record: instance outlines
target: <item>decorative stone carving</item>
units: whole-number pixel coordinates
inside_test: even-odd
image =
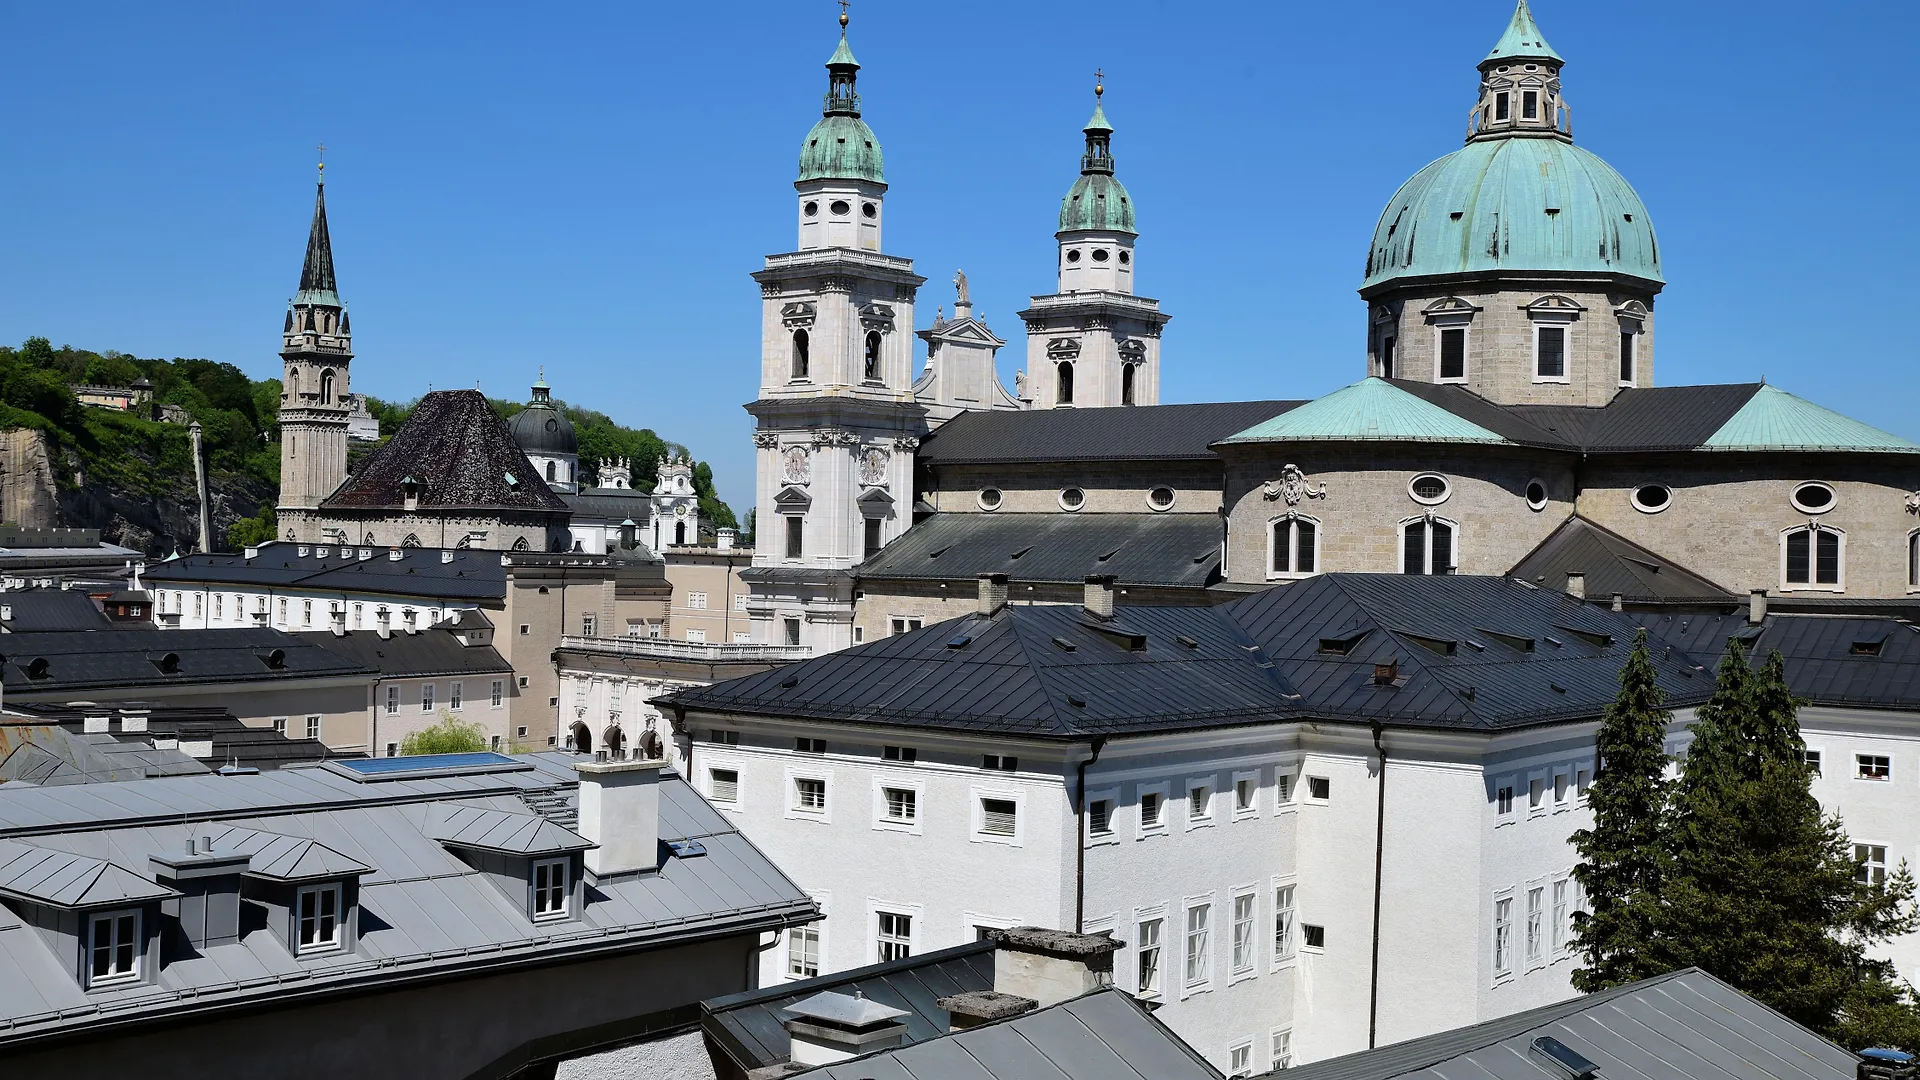
[[[1905,504],[1907,512],[1911,514],[1920,515],[1920,490],[1906,497]]]
[[[781,315],[783,326],[790,330],[813,326],[817,313],[817,307],[813,302],[797,301],[783,305]]]
[[[859,468],[860,483],[869,487],[883,487],[887,485],[887,475],[890,456],[886,450],[874,445],[861,453]]]
[[[894,308],[874,301],[865,306],[860,313],[861,323],[864,329],[891,332],[894,328]]]
[[[1130,338],[1120,343],[1118,347],[1119,354],[1124,361],[1131,362],[1138,362],[1143,361],[1147,350],[1144,342],[1136,338]]]
[[[837,276],[832,276],[821,279],[821,291],[829,293],[849,293],[853,290],[855,283],[853,278]]]
[[[1037,334],[1043,332],[1047,329],[1047,325],[1044,320],[1027,319],[1023,320],[1026,332],[1029,334]]]
[[[1077,358],[1081,350],[1080,341],[1076,338],[1058,338],[1048,341],[1046,351],[1049,358],[1055,360],[1067,360]]]
[[[1278,479],[1266,482],[1263,486],[1263,495],[1267,500],[1282,499],[1289,507],[1297,505],[1304,499],[1322,499],[1327,495],[1324,483],[1317,486],[1311,484],[1302,470],[1290,463],[1284,466]]]
[[[774,448],[779,445],[779,434],[769,431],[755,431],[752,436],[754,444],[757,448],[765,449]]]
[[[841,428],[824,427],[813,429],[811,433],[813,445],[817,448],[858,446],[861,440],[856,433]]]
[[[902,436],[894,438],[893,445],[897,451],[910,453],[918,449],[920,441],[917,437],[909,436]]]
[[[811,464],[809,452],[803,446],[795,445],[787,448],[782,455],[782,474],[784,482],[795,484],[808,484],[811,478]]]
[[[1018,400],[1029,400],[1028,379],[1027,374],[1023,369],[1015,372],[1015,395]]]

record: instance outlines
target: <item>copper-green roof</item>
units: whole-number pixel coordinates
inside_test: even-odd
[[[1137,235],[1135,216],[1128,192],[1120,182],[1108,173],[1084,173],[1075,183],[1063,201],[1059,217],[1058,231],[1110,231]]]
[[[1920,452],[1920,445],[1870,426],[1771,386],[1763,386],[1700,447],[1705,450],[1804,450],[1830,450],[1907,453]]]
[[[866,123],[857,116],[836,113],[822,118],[809,133],[801,151],[798,181],[824,179],[852,179],[885,183],[883,155],[876,137]]]
[[[1317,441],[1402,441],[1512,445],[1508,439],[1378,378],[1371,377],[1232,435],[1222,443]]]
[[[827,63],[829,67],[840,66],[856,68],[860,66],[851,52],[844,30],[837,47]]]
[[[1527,0],[1519,0],[1509,25],[1496,45],[1483,63],[1502,60],[1523,59],[1548,59],[1565,62],[1546,42],[1530,11]]]

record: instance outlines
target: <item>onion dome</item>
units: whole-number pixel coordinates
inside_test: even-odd
[[[1057,232],[1098,231],[1137,235],[1134,210],[1127,190],[1114,176],[1114,161],[1111,154],[1110,141],[1113,130],[1099,102],[1104,87],[1096,85],[1096,109],[1083,130],[1086,137],[1086,149],[1083,155],[1081,175],[1063,199]]]
[[[841,14],[842,34],[838,45],[826,65],[829,72],[829,90],[824,98],[823,117],[809,133],[801,151],[798,182],[839,179],[861,180],[879,184],[885,184],[883,157],[877,138],[861,117],[859,96],[855,88],[859,65],[852,54],[846,38],[847,15]]]
[[[578,445],[576,432],[570,420],[551,403],[549,386],[541,379],[532,387],[532,398],[524,409],[508,420],[508,430],[524,453],[553,456],[577,454]]]

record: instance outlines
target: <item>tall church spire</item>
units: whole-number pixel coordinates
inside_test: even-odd
[[[316,202],[298,292],[294,303],[337,307],[341,304],[338,295],[325,204],[324,181],[323,176],[317,187]]]
[[[324,176],[322,172],[297,292],[289,306],[283,329],[283,377],[279,421],[282,454],[280,516],[288,539],[324,539],[311,515],[345,478],[348,416],[352,407],[348,370],[352,359],[351,332],[344,305],[339,297],[325,204]]]

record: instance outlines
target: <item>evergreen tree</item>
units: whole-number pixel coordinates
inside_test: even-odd
[[[1650,965],[1656,910],[1661,882],[1661,840],[1667,796],[1665,737],[1670,718],[1649,650],[1646,629],[1639,630],[1620,676],[1620,693],[1606,711],[1596,738],[1598,767],[1588,794],[1595,825],[1575,833],[1571,839],[1582,860],[1574,872],[1587,897],[1587,911],[1575,915],[1573,947],[1586,962],[1571,975],[1575,989],[1591,992],[1657,974],[1669,969]]]

